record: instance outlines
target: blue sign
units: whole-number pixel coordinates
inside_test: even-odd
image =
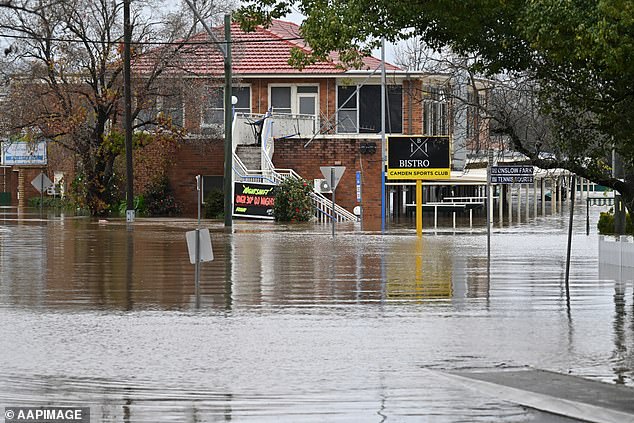
[[[29,143],[21,141],[4,141],[2,144],[2,164],[7,166],[14,165],[47,165],[46,142],[44,141]]]
[[[361,173],[362,172],[358,171],[356,173],[356,186],[357,202],[361,202]]]

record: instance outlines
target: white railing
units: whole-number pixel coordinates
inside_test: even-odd
[[[264,117],[264,115],[243,113],[235,113],[233,125],[233,141],[234,146],[241,144],[246,144],[248,145],[257,144],[258,141],[255,134],[253,124]]]
[[[328,221],[332,219],[332,201],[321,194],[321,193],[314,192],[311,196],[314,205],[316,209],[316,216],[321,221]],[[335,203],[335,217],[338,222],[344,222],[348,221],[355,222],[358,220],[357,216]]]
[[[272,157],[274,152],[275,122],[283,122],[285,116],[292,116],[291,120],[298,122],[303,122],[307,125],[304,129],[308,128],[306,116],[298,115],[273,115],[269,113],[265,115],[251,115],[239,114],[235,116],[234,127],[233,160],[233,168],[234,180],[265,183],[280,184],[287,178],[304,179],[292,169],[276,169],[272,161]],[[259,119],[264,119],[261,137],[261,171],[248,170],[236,153],[236,144],[251,144],[255,142],[252,130],[246,135],[235,128],[248,127],[247,122],[254,122]],[[332,220],[332,201],[321,194],[315,192],[311,195],[317,218],[322,221]],[[358,221],[357,216],[335,203],[335,217],[338,222],[351,221]],[[312,121],[313,129],[316,121],[314,116],[309,116]],[[247,136],[250,142],[245,142],[239,137]],[[245,125],[240,125],[240,118]]]
[[[630,268],[630,269],[634,268],[634,243],[630,236],[611,237],[599,236],[599,265],[610,265]]]
[[[313,115],[289,114],[274,113],[271,113],[272,121],[272,137],[279,138],[297,136],[306,138],[311,137],[317,132],[318,127],[317,120],[317,116]]]

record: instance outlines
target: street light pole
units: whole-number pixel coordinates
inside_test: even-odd
[[[232,76],[231,36],[231,16],[227,13],[224,18],[225,32],[225,41],[226,45],[224,53],[225,87],[224,91],[225,119],[225,137],[224,160],[224,219],[225,227],[232,227],[232,213],[233,165],[233,148],[232,131],[233,127]]]
[[[123,71],[124,91],[125,150],[126,154],[126,221],[130,223],[134,222],[135,217],[134,204],[134,184],[132,150],[132,123],[131,116],[132,112],[131,103],[131,54],[130,49],[131,37],[130,8],[130,0],[124,0],[123,4],[124,8],[124,67]]]
[[[203,19],[192,0],[185,0],[192,11],[205,30],[223,54],[225,75],[225,93],[224,97],[225,113],[225,137],[224,160],[224,217],[225,227],[232,227],[232,206],[233,172],[232,166],[233,162],[232,119],[233,118],[232,107],[232,68],[231,45],[231,16],[227,13],[224,18],[225,32],[225,39],[223,44]]]

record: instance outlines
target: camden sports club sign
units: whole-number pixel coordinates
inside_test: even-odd
[[[388,179],[419,179],[423,180],[444,179],[450,179],[450,146],[449,137],[445,136],[388,136]]]

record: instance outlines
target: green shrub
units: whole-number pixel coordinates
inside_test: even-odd
[[[219,189],[214,189],[209,192],[205,198],[204,211],[204,217],[208,219],[216,219],[224,217],[224,192]]]
[[[68,198],[54,197],[46,195],[42,199],[42,204],[43,208],[55,208],[70,209],[74,208],[73,202]],[[39,196],[29,198],[28,203],[28,207],[39,208],[40,206],[40,202],[41,198]]]
[[[611,235],[615,233],[615,219],[613,209],[611,209],[607,212],[601,212],[597,226],[599,233],[603,235]],[[634,227],[630,213],[626,213],[626,225],[625,232],[629,234],[634,234]]]
[[[276,191],[274,209],[274,216],[277,221],[290,222],[302,222],[310,220],[314,215],[311,197],[312,189],[308,182],[302,179],[287,178],[278,187]]]
[[[145,200],[144,208],[148,216],[177,216],[182,213],[181,206],[176,200],[170,187],[167,178],[163,177],[148,187],[143,196]]]
[[[136,216],[142,216],[147,214],[145,199],[143,195],[134,197],[133,206]],[[127,210],[127,200],[121,200],[118,205],[118,211],[119,215],[125,217]]]

